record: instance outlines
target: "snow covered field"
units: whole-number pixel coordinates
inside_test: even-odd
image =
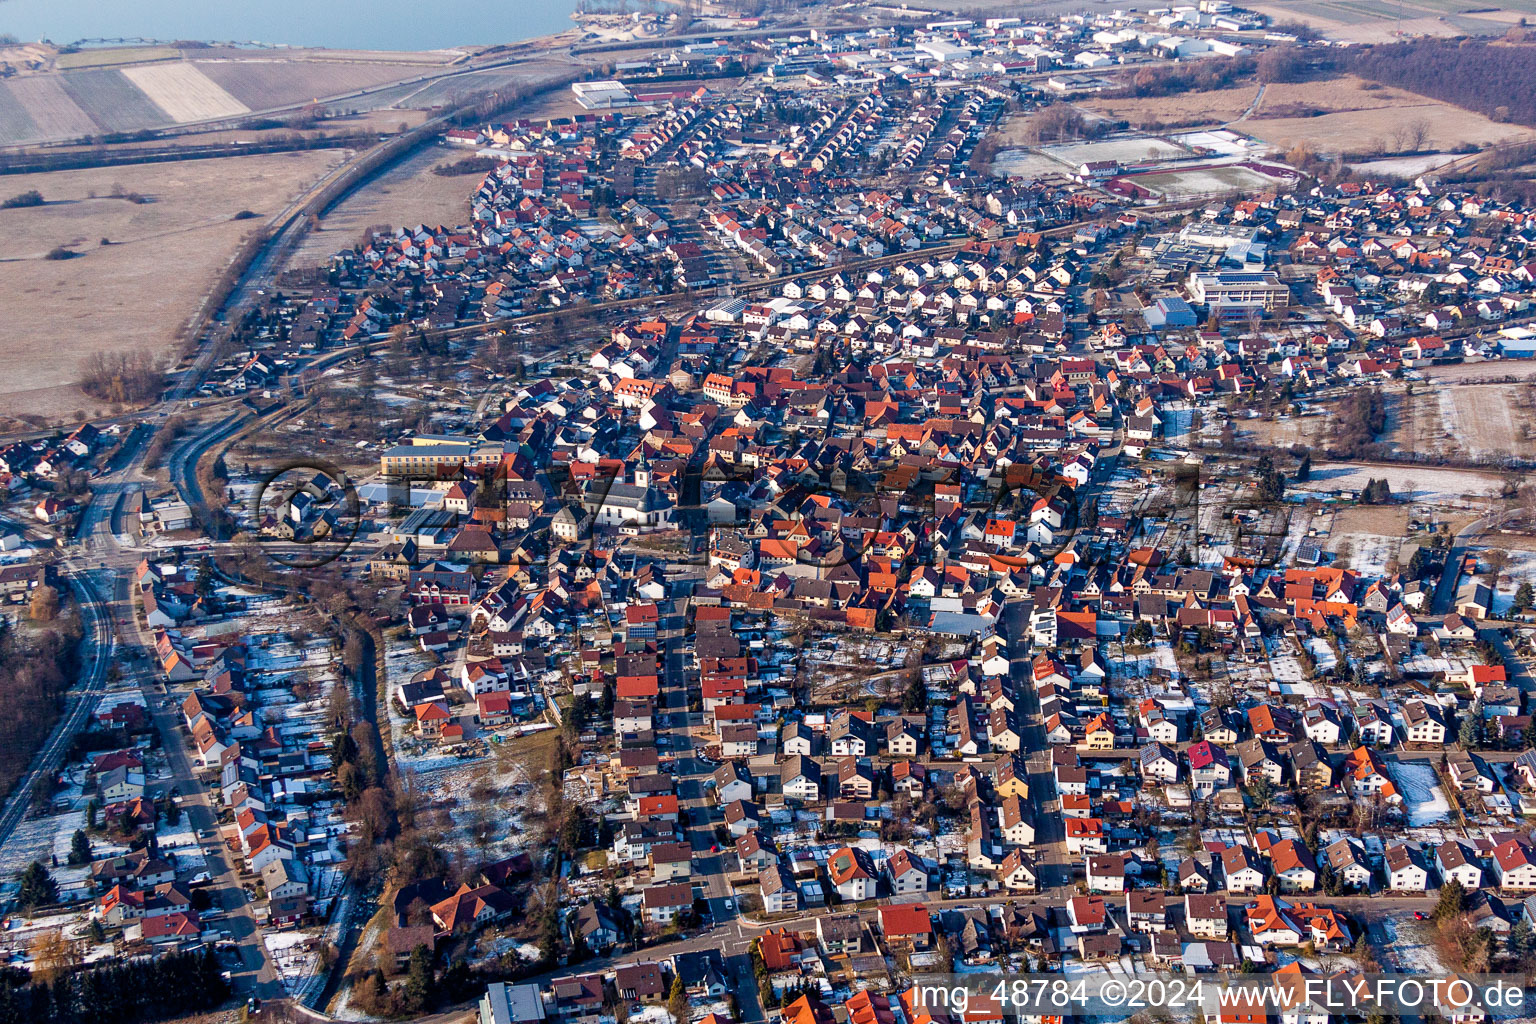
[[[1384,945],[1389,959],[1387,966],[1408,973],[1432,975],[1443,975],[1446,969],[1441,962],[1430,931],[1432,926],[1427,922],[1418,922],[1385,917],[1380,926],[1387,940]]]
[[[1453,503],[1466,497],[1478,499],[1497,494],[1503,482],[1495,475],[1473,472],[1442,470],[1413,466],[1362,466],[1340,463],[1321,463],[1313,467],[1309,480],[1288,483],[1288,489],[1300,492],[1328,493],[1341,490],[1362,491],[1371,478],[1385,479],[1395,496],[1412,498],[1420,502]]]
[[[1330,549],[1336,552],[1343,551],[1347,548],[1350,553],[1346,559],[1340,559],[1341,563],[1365,577],[1378,577],[1386,574],[1388,564],[1396,560],[1401,539],[1366,533],[1342,533],[1331,537]]]
[[[1536,551],[1513,549],[1504,549],[1509,556],[1510,562],[1499,585],[1495,595],[1493,611],[1496,617],[1508,612],[1516,592],[1522,583],[1528,582],[1536,586]]]
[[[1401,762],[1392,766],[1390,770],[1404,798],[1404,810],[1410,825],[1415,827],[1435,824],[1449,820],[1451,807],[1440,787],[1433,766],[1423,762]]]

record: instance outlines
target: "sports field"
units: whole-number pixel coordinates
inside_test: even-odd
[[[1234,165],[1209,166],[1186,170],[1174,170],[1132,176],[1129,180],[1160,195],[1165,200],[1176,201],[1229,192],[1248,191],[1260,191],[1278,186],[1283,181],[1244,166]]]

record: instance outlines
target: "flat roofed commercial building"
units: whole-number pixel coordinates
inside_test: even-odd
[[[1193,273],[1189,280],[1190,297],[1195,303],[1209,306],[1214,309],[1260,309],[1268,311],[1289,303],[1289,291],[1273,271]]]
[[[534,984],[509,984],[498,982],[490,984],[479,1004],[479,1024],[536,1024],[547,1018],[543,997],[538,986]]]
[[[435,472],[438,468],[455,466],[467,463],[473,465],[492,465],[500,462],[505,452],[505,447],[497,442],[474,447],[459,444],[399,445],[382,452],[380,458],[380,473],[386,476],[419,476]]]

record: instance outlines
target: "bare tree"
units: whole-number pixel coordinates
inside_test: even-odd
[[[1431,127],[1426,118],[1414,118],[1406,125],[1407,137],[1412,151],[1421,152],[1427,147],[1430,136]]]
[[[1484,580],[1491,587],[1496,586],[1500,577],[1508,568],[1511,562],[1511,555],[1506,550],[1499,548],[1492,548],[1482,554],[1482,559],[1486,564],[1487,568],[1484,574]]]

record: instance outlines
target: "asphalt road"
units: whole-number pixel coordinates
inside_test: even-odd
[[[240,995],[254,995],[264,1000],[281,998],[286,994],[258,927],[251,902],[242,889],[238,857],[228,849],[218,832],[218,819],[212,794],[199,778],[188,755],[187,738],[181,734],[179,705],[192,686],[177,687],[167,696],[159,695],[155,684],[145,686],[145,694],[173,775],[173,783],[182,794],[181,808],[189,826],[196,830],[212,881],[210,889],[214,905],[222,915],[207,923],[226,932],[227,940],[237,945],[240,966],[231,970],[231,984]]]
[[[142,455],[153,430],[136,430],[94,489],[92,501],[81,515],[73,557],[60,565],[86,615],[88,669],[73,696],[70,709],[38,756],[54,771],[79,730],[85,725],[105,684],[109,665],[114,664],[139,686],[160,737],[173,776],[165,785],[180,790],[184,815],[199,835],[217,826],[217,814],[206,787],[197,778],[187,752],[187,740],[180,732],[179,704],[189,685],[170,695],[159,679],[152,656],[151,638],[138,624],[130,586],[130,572],[143,555],[119,546],[114,524],[124,496],[143,486]],[[211,896],[223,917],[214,919],[237,945],[241,966],[230,973],[238,991],[268,999],[283,997],[284,991],[236,873],[237,863],[216,839],[202,843],[212,881]],[[0,843],[14,827],[30,794],[30,777],[17,787],[0,818]],[[193,435],[177,449],[184,462],[194,467],[203,439]],[[73,559],[84,557],[92,568],[80,568]]]
[[[1435,592],[1432,604],[1434,614],[1442,617],[1454,610],[1462,574],[1461,568],[1471,543],[1487,530],[1496,528],[1516,513],[1510,510],[1488,514],[1466,525],[1454,537],[1446,558],[1443,571]]]
[[[80,682],[65,695],[67,708],[47,740],[34,756],[27,773],[19,779],[0,813],[0,845],[4,844],[31,808],[33,786],[39,778],[45,778],[58,771],[76,736],[89,720],[105,684],[114,649],[110,617],[90,575],[83,570],[65,564],[60,567],[61,580],[68,585],[82,616],[84,669]]]

